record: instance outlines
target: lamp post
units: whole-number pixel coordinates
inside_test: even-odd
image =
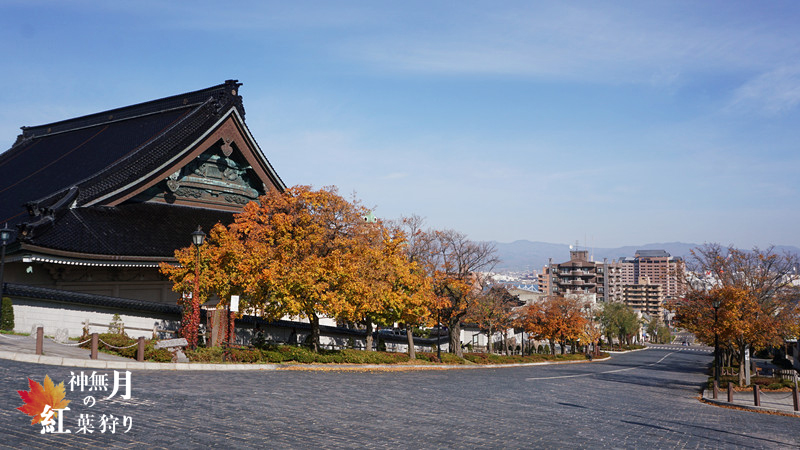
[[[200,255],[200,247],[203,243],[206,235],[198,224],[197,230],[191,233],[192,241],[196,249],[196,254],[195,275],[192,298],[192,306],[190,326],[190,346],[194,349],[197,345],[200,319],[199,290],[199,277]]]
[[[0,231],[0,243],[2,247],[2,250],[0,250],[0,298],[4,293],[4,287],[5,285],[3,275],[4,277],[4,263],[6,247],[12,236],[13,230],[8,227],[7,222],[4,227]]]
[[[4,263],[6,247],[8,243],[12,236],[13,230],[8,228],[7,223],[0,231],[0,244],[2,248],[0,251],[0,303],[5,292],[5,285],[3,276],[4,274]],[[0,309],[0,314],[2,314],[2,309]]]
[[[440,363],[441,363],[440,339],[440,331],[441,327],[440,316],[440,311],[441,310],[437,309],[437,337],[436,341],[437,349],[437,358]]]
[[[720,304],[720,300],[716,299],[712,301],[712,305],[714,309],[714,331],[715,335],[714,354],[714,374],[717,385],[719,385],[720,378],[719,374],[720,370],[719,359],[719,353],[718,330],[718,311]]]

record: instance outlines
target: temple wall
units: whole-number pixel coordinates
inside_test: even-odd
[[[13,262],[6,265],[4,278],[5,282],[91,294],[169,304],[177,304],[178,294],[172,291],[172,283],[159,274],[157,268],[133,268],[62,266],[51,264]]]
[[[84,324],[86,320],[93,324],[107,325],[112,322],[115,314],[119,314],[127,335],[134,338],[141,336],[152,338],[154,326],[162,329],[177,330],[179,323],[179,318],[171,315],[160,315],[156,313],[140,313],[86,305],[64,303],[55,301],[18,298],[12,298],[15,323],[14,331],[19,332],[31,333],[38,326],[43,326],[45,335],[55,336],[58,329],[66,329],[69,337],[80,337],[83,333]],[[103,333],[109,331],[107,326],[90,325],[88,333]],[[160,337],[164,338],[175,337],[172,333],[159,333]]]

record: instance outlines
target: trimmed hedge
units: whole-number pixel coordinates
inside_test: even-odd
[[[524,356],[518,355],[501,355],[482,353],[465,354],[465,359],[476,364],[504,364],[527,363],[531,363],[549,361],[572,361],[587,360],[588,358],[584,353],[558,355],[540,354],[528,355]]]
[[[0,307],[0,330],[7,331],[13,331],[15,323],[13,307],[11,298],[7,297],[3,297]]]
[[[120,349],[109,347],[100,342],[98,350],[117,355],[129,358],[136,359],[138,347],[136,346],[129,347],[138,340],[131,338],[124,334],[110,333],[99,334],[99,339],[112,346],[117,347],[127,347]],[[145,339],[145,352],[144,357],[145,361],[156,362],[172,362],[172,353],[166,349],[155,349],[155,341],[150,339]],[[87,342],[81,345],[82,348],[91,348],[91,342]],[[85,340],[91,337],[85,334],[80,340]]]

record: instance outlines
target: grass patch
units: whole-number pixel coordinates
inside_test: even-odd
[[[0,334],[12,335],[23,336],[30,336],[30,333],[21,332],[17,332],[9,330],[0,330]]]
[[[519,355],[501,355],[482,353],[470,353],[465,355],[465,359],[476,364],[514,364],[535,363],[553,361],[581,361],[590,359],[583,353],[558,355],[542,354],[535,354],[523,356]],[[605,353],[598,357],[608,356]]]
[[[619,344],[610,346],[606,345],[601,345],[600,348],[601,351],[626,351],[637,350],[647,348],[643,345],[633,344],[629,345],[625,344],[626,345],[617,345]]]

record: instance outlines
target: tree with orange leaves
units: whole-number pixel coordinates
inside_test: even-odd
[[[689,291],[685,297],[669,304],[668,308],[675,312],[675,320],[678,325],[694,333],[698,339],[712,345],[716,333],[722,345],[734,349],[738,355],[740,370],[740,384],[744,383],[745,353],[749,347],[754,350],[772,345],[780,345],[785,338],[797,335],[800,325],[800,293],[794,283],[798,262],[796,254],[778,254],[773,249],[744,251],[732,247],[724,248],[717,244],[707,244],[692,251],[693,263],[690,268],[694,270],[686,275]],[[717,307],[716,321],[714,307],[715,303]]]
[[[180,294],[178,304],[182,310],[180,330],[181,336],[186,339],[190,348],[197,347],[200,321],[199,307],[216,291],[216,284],[212,278],[213,271],[209,270],[211,254],[208,250],[208,245],[203,245],[198,248],[193,245],[175,251],[175,257],[178,264],[160,263],[160,271],[173,282],[173,291]],[[195,279],[199,288],[196,299],[194,294]],[[191,297],[186,296],[191,292]]]
[[[437,317],[447,323],[449,337],[450,351],[463,358],[463,350],[461,346],[461,325],[464,318],[470,311],[482,291],[480,271],[490,271],[499,260],[496,255],[496,249],[493,244],[486,242],[476,242],[469,240],[467,236],[454,230],[433,230],[422,232],[416,237],[421,243],[418,250],[411,252],[421,259],[432,280]]]
[[[281,192],[273,191],[246,205],[229,226],[215,225],[201,251],[200,276],[200,298],[216,294],[225,302],[233,294],[240,295],[240,308],[255,310],[267,320],[275,320],[287,315],[307,318],[311,325],[311,344],[315,351],[319,350],[320,340],[319,320],[323,315],[346,321],[386,324],[399,320],[421,321],[429,314],[426,305],[431,295],[430,284],[423,271],[405,256],[405,238],[402,232],[387,229],[382,223],[369,223],[363,219],[369,212],[355,200],[347,201],[332,187],[314,190],[307,186],[296,186]],[[194,283],[194,249],[190,247],[176,251],[178,266],[162,265],[162,272],[172,279],[176,292],[184,292]]]
[[[492,338],[494,333],[498,331],[505,331],[513,325],[515,318],[513,308],[521,304],[517,296],[511,295],[505,287],[494,286],[485,290],[477,297],[472,309],[466,316],[466,320],[476,323],[487,335],[488,345],[487,352],[493,353],[493,345]],[[507,348],[502,349],[507,353]]]
[[[363,248],[358,258],[358,274],[365,282],[353,285],[358,291],[351,296],[354,307],[339,317],[345,320],[363,323],[367,326],[367,350],[371,350],[371,332],[373,324],[385,326],[400,322],[404,324],[407,332],[409,357],[415,360],[415,350],[412,330],[413,326],[425,323],[429,318],[433,294],[430,280],[420,265],[408,257],[406,235],[401,229],[379,222],[372,225],[367,238],[370,244]]]
[[[547,297],[543,300],[532,304],[525,307],[521,316],[521,323],[526,332],[536,339],[545,339],[549,341],[551,354],[555,355],[555,344],[559,342],[561,349],[561,354],[564,354],[567,341],[577,339],[585,336],[586,327],[589,321],[586,313],[585,302],[575,298],[554,295]]]

